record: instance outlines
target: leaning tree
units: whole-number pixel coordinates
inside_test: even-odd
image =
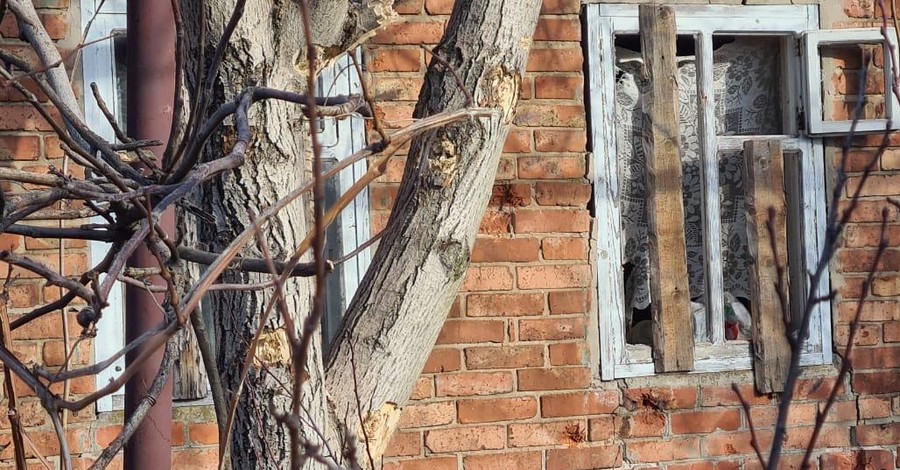
[[[94,465],[101,469],[118,452],[152,404],[169,375],[180,334],[192,326],[209,380],[219,426],[221,465],[248,468],[373,466],[382,454],[463,279],[519,94],[519,87],[540,5],[540,0],[457,0],[442,39],[433,51],[411,126],[389,133],[381,126],[369,92],[324,100],[316,97],[316,75],[323,66],[358,46],[394,17],[390,0],[234,1],[172,1],[176,41],[176,86],[173,124],[163,151],[152,153],[159,141],[134,139],[107,113],[118,140],[106,141],[86,124],[60,57],[29,0],[7,0],[8,13],[16,17],[23,37],[41,60],[36,66],[0,49],[2,79],[29,99],[59,135],[68,160],[86,170],[84,176],[54,168],[44,175],[0,167],[0,180],[39,188],[4,194],[1,231],[30,237],[101,241],[111,245],[108,257],[77,276],[64,276],[28,256],[4,251],[0,256],[8,265],[31,271],[67,291],[59,300],[36,308],[8,326],[16,328],[52,312],[75,306],[85,334],[104,339],[103,313],[116,280],[156,293],[166,320],[127,345],[121,354],[140,347],[118,379],[86,397],[73,399],[51,392],[51,384],[98,373],[112,362],[55,371],[27,368],[6,343],[0,344],[0,361],[39,396],[57,431],[65,468],[72,468],[60,414],[82,409],[125,384],[154,351],[166,351],[145,399],[129,414],[121,434]],[[388,159],[409,142],[409,152],[397,201],[369,268],[344,316],[335,342],[325,357],[317,328],[323,313],[324,280],[332,266],[323,254],[324,230],[344,206],[385,170]],[[319,138],[311,119],[344,117],[350,112],[371,116],[373,142],[328,172],[323,171]],[[327,212],[323,208],[323,183],[346,165],[366,158],[368,172]],[[211,297],[216,331],[208,333],[196,312],[203,296]],[[32,80],[63,117],[59,124],[24,81]],[[153,263],[138,268],[126,262],[138,250],[145,250]],[[175,210],[180,230],[167,233],[160,219]],[[49,228],[28,223],[37,218],[76,221]],[[87,224],[87,217],[103,218],[103,224]]]

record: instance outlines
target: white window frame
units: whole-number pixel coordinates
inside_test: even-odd
[[[826,78],[822,67],[809,67],[805,84],[809,101],[809,134],[814,135],[844,135],[849,134],[853,125],[853,120],[827,121],[823,118],[824,97],[823,88]],[[804,52],[806,57],[818,58],[820,54],[819,48],[824,45],[846,45],[857,46],[865,44],[871,45],[884,44],[885,36],[879,29],[869,28],[853,29],[809,31],[804,35]],[[895,131],[900,123],[896,121],[898,106],[897,98],[891,91],[893,76],[891,65],[895,59],[891,54],[891,49],[896,54],[897,37],[894,28],[888,28],[887,37],[893,47],[883,47],[883,62],[885,111],[886,119],[867,119],[859,121],[854,131],[858,133],[875,132],[883,132],[889,124]]]
[[[117,138],[90,91],[90,83],[97,83],[99,91],[114,116],[119,116],[120,98],[116,89],[115,53],[112,39],[89,45],[82,50],[82,69],[85,118],[89,127],[106,140],[114,142]],[[365,126],[362,118],[355,115],[341,120],[330,118],[323,121],[322,137],[324,158],[333,165],[366,146]],[[126,0],[83,0],[81,4],[82,31],[94,17],[86,42],[106,37],[127,27]],[[95,361],[106,360],[125,346],[124,309],[124,293],[121,283],[116,283],[109,296],[110,305],[105,309],[101,325],[104,332],[103,341],[94,341]],[[339,231],[341,251],[336,254],[342,255],[351,252],[370,238],[369,195],[366,189],[341,214],[336,224]],[[365,249],[358,256],[342,264],[337,278],[339,282],[329,299],[337,308],[325,319],[324,326],[335,328],[371,261],[370,249]],[[319,91],[326,96],[360,93],[360,83],[350,58],[346,56],[338,60],[334,68],[322,72],[323,78],[321,82],[328,85],[328,89]],[[367,162],[363,159],[339,173],[335,180],[336,190],[342,194],[367,171]],[[105,412],[124,409],[124,388],[97,401],[97,412]],[[124,358],[120,358],[96,376],[97,388],[104,386],[124,369]],[[109,245],[101,242],[91,242],[89,246],[93,265],[99,263],[109,250]],[[102,3],[102,11],[94,15]]]
[[[606,380],[655,374],[650,346],[626,344],[622,262],[623,258],[622,222],[620,217],[617,149],[615,127],[614,38],[616,34],[638,34],[638,5],[612,5],[588,4],[585,9],[587,17],[587,54],[593,158],[594,199],[597,223],[597,306],[601,379]],[[717,155],[720,150],[741,149],[744,140],[761,136],[715,136],[715,108],[713,88],[713,34],[753,34],[784,37],[786,53],[795,49],[804,32],[819,29],[818,7],[812,5],[772,6],[676,5],[675,15],[678,34],[693,34],[697,39],[698,97],[706,96],[707,100],[700,102],[698,116],[702,142],[701,160],[704,176],[704,192],[716,197],[704,197],[704,239],[707,264],[707,305],[710,341],[695,344],[693,373],[702,373],[752,369],[747,341],[725,341],[723,328],[724,308],[721,295],[722,289]],[[801,223],[804,235],[804,251],[793,262],[803,272],[817,265],[825,235],[826,204],[824,150],[821,140],[803,135],[799,132],[802,88],[800,78],[804,62],[794,54],[784,53],[784,77],[799,77],[789,82],[790,92],[784,93],[785,127],[791,134],[764,138],[780,138],[785,152],[800,151],[799,164],[802,181],[794,181],[803,209]],[[831,364],[831,306],[823,301],[814,308],[809,337],[801,361],[802,365]],[[825,277],[816,288],[818,296],[828,294],[829,280]]]
[[[119,115],[120,101],[116,87],[115,53],[113,40],[106,40],[91,44],[90,42],[106,37],[117,31],[126,29],[126,0],[81,0],[81,32],[85,29],[89,21],[94,20],[85,42],[91,45],[82,49],[83,100],[86,124],[100,136],[110,142],[116,142],[116,135],[100,109],[90,90],[90,83],[97,83],[98,89],[114,117]],[[99,362],[107,359],[123,348],[125,343],[124,324],[124,290],[121,283],[116,282],[109,295],[109,306],[104,309],[104,314],[99,326],[103,332],[103,341],[93,340],[95,361]],[[118,376],[125,366],[124,358],[120,358],[95,376],[97,388],[103,387]],[[124,408],[124,389],[97,401],[97,412],[106,412]],[[89,246],[92,265],[101,262],[109,250],[109,245],[102,242],[90,242]],[[97,10],[102,4],[102,11]]]

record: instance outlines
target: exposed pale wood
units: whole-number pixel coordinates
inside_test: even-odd
[[[657,372],[687,371],[693,369],[693,337],[687,269],[682,188],[682,173],[680,153],[680,133],[678,115],[678,92],[676,54],[676,31],[674,10],[670,7],[651,5],[641,5],[639,11],[644,72],[650,80],[650,92],[644,98],[643,146],[646,159],[646,168],[651,307],[653,326],[655,368]]]
[[[741,6],[729,5],[673,5],[677,18],[678,30],[684,32],[703,32],[711,34],[724,31],[738,31],[742,33],[756,33],[783,34],[787,32],[799,33],[805,30],[818,28],[818,5],[745,5]],[[596,5],[601,16],[613,18],[615,31],[623,33],[638,33],[638,5],[633,4],[625,5],[616,5]]]
[[[699,133],[701,137],[701,168],[703,193],[702,197],[704,214],[703,221],[703,237],[705,261],[706,303],[708,338],[713,344],[722,344],[724,340],[724,292],[719,185],[719,176],[718,141],[716,133],[715,99],[713,71],[713,46],[712,35],[708,33],[701,33],[698,38],[697,70]]]
[[[600,366],[601,377],[606,381],[616,378],[616,365],[624,362],[625,337],[623,315],[623,288],[621,222],[618,175],[618,164],[616,153],[613,55],[611,22],[606,18],[601,19],[597,13],[598,5],[590,5],[588,9],[587,39],[589,72],[589,87],[591,102],[601,104],[590,107],[594,148],[593,158],[594,204],[598,221],[604,221],[597,224],[597,242],[596,263],[598,304],[607,308],[597,309],[599,332]]]
[[[457,0],[445,34],[434,52],[452,65],[479,105],[498,108],[496,116],[463,122],[416,137],[411,144],[403,178],[385,234],[343,320],[326,366],[326,389],[336,413],[359,437],[367,429],[376,463],[396,420],[424,365],[466,273],[474,240],[494,181],[499,158],[519,94],[520,77],[524,74],[530,41],[537,21],[541,0]],[[413,117],[423,117],[466,105],[466,94],[439,61],[431,61]],[[358,420],[355,387],[361,399],[363,421]]]
[[[744,158],[744,182],[749,252],[754,261],[750,274],[750,286],[753,345],[754,376],[757,390],[761,393],[781,392],[789,368],[790,350],[786,334],[785,316],[790,313],[790,305],[785,305],[783,309],[779,299],[777,263],[787,264],[787,208],[784,191],[784,166],[782,149],[779,140],[753,140],[745,143]],[[766,227],[773,208],[774,241]]]
[[[206,376],[201,357],[197,347],[193,328],[188,327],[183,330],[179,339],[181,350],[175,363],[175,372],[173,376],[173,400],[194,400],[204,398],[207,394],[207,385]]]

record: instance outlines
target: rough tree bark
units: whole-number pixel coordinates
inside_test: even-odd
[[[457,0],[444,35],[434,52],[451,66],[453,73],[440,61],[432,59],[413,116],[419,118],[464,107],[471,96],[477,106],[498,108],[495,117],[457,123],[412,140],[402,182],[384,237],[342,323],[326,367],[326,388],[336,416],[351,417],[350,429],[367,436],[375,460],[380,457],[398,421],[401,407],[405,404],[435,342],[468,267],[470,254],[495,178],[501,151],[512,119],[541,2],[537,0]],[[354,419],[357,415],[357,391],[362,400],[362,426]],[[461,90],[454,72],[464,82]]]
[[[203,188],[199,207],[209,208],[215,224],[200,224],[199,239],[217,252],[250,224],[250,209],[257,212],[281,198],[302,181],[309,180],[304,118],[297,105],[270,100],[255,105],[250,113],[255,136],[244,165]],[[247,85],[256,85],[301,92],[305,90],[306,59],[299,2],[249,1],[226,51],[214,87],[209,110],[232,98]],[[290,449],[287,429],[276,421],[275,413],[290,411],[290,395],[281,385],[291,383],[290,353],[281,316],[273,313],[266,322],[257,354],[258,361],[246,377],[230,440],[233,468],[283,469],[289,461]],[[221,292],[210,296],[216,327],[217,365],[227,400],[236,389],[249,341],[260,324],[260,315],[271,296],[271,291]],[[390,0],[368,2],[365,8],[345,0],[313,1],[314,35],[323,61],[357,43],[362,37],[390,18]],[[234,0],[209,0],[205,2],[182,1],[190,40],[187,68],[190,74],[198,65],[201,27],[206,29],[206,67],[235,7]],[[272,222],[265,236],[275,259],[287,259],[309,230],[306,210],[302,201],[285,209]],[[310,413],[302,419],[325,423],[327,407],[321,385],[323,380],[321,342],[314,339],[304,407]],[[298,327],[310,309],[309,283],[296,278],[288,283],[285,299]],[[212,158],[220,157],[229,147],[228,128],[211,140],[206,153]],[[268,275],[232,273],[223,276],[222,282],[258,282],[269,279]],[[198,93],[196,77],[188,81],[192,93]],[[303,437],[317,442],[314,432]],[[245,254],[259,256],[258,252],[248,249]],[[197,8],[206,8],[202,17]],[[198,24],[205,17],[205,25]]]
[[[431,62],[414,116],[423,117],[469,105],[497,107],[495,117],[459,123],[414,139],[396,206],[372,265],[347,313],[326,368],[316,338],[307,368],[310,375],[304,393],[304,423],[312,423],[318,429],[306,428],[304,437],[316,443],[318,431],[328,438],[323,453],[340,458],[343,423],[345,419],[364,450],[363,433],[368,437],[373,457],[378,461],[440,330],[468,266],[470,253],[494,179],[498,161],[519,94],[519,86],[540,7],[540,0],[457,0],[445,35],[435,52],[447,61],[464,83],[465,91],[440,61]],[[201,207],[211,208],[216,223],[202,227],[200,238],[217,251],[250,222],[248,208],[263,207],[275,201],[299,181],[309,179],[302,117],[295,106],[266,101],[253,108],[254,140],[245,165],[204,189]],[[301,80],[306,72],[297,2],[248,2],[246,13],[232,39],[215,86],[216,101],[230,100],[241,87],[251,84],[303,91]],[[288,410],[290,400],[279,383],[290,384],[290,356],[281,319],[274,315],[266,322],[257,362],[246,380],[230,443],[233,468],[283,468],[288,464],[289,446],[287,429],[277,424],[271,410]],[[217,363],[225,390],[235,391],[248,340],[257,328],[268,296],[260,292],[229,292],[212,295],[217,325]],[[383,8],[387,2],[323,1],[313,2],[316,47],[324,61],[350,48],[389,15]],[[285,257],[310,228],[303,204],[297,204],[274,220],[267,238],[275,257]],[[213,42],[221,33],[233,5],[229,0],[210,0],[205,11],[207,36]],[[309,312],[310,294],[308,284],[293,280],[286,298],[299,326]],[[220,155],[227,146],[227,129],[209,148],[210,155]],[[355,386],[364,400],[363,425],[358,421]],[[256,282],[264,277],[241,273],[241,279],[226,279],[222,282]],[[183,2],[187,18],[196,18],[194,2]],[[199,24],[192,24],[186,36],[198,39]]]

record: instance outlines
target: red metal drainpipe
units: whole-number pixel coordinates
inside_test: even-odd
[[[130,136],[139,139],[157,139],[166,144],[170,130],[173,108],[174,86],[175,27],[170,2],[155,0],[127,0],[127,129]],[[172,382],[171,377],[156,402],[133,435],[125,448],[124,465],[125,470],[161,470],[171,468],[172,400]],[[142,289],[128,286],[125,293],[125,326],[126,340],[130,341],[158,325],[163,319],[163,315],[152,296]],[[126,421],[143,397],[158,371],[164,351],[160,348],[142,365],[137,373],[125,386],[125,413]],[[130,258],[129,265],[136,267],[157,266],[157,261],[145,246],[141,246]],[[160,224],[171,236],[174,232],[174,214],[170,211],[161,218]],[[144,352],[141,347],[126,356],[126,364]],[[161,161],[164,146],[152,149]]]

